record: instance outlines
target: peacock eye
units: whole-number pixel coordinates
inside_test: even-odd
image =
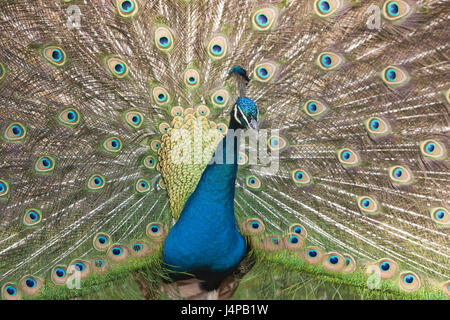
[[[246,179],[246,185],[252,189],[257,190],[261,188],[262,186],[261,182],[259,178],[253,175],[252,176],[248,176]]]
[[[213,94],[211,97],[211,102],[212,102],[214,106],[222,108],[226,106],[229,100],[229,92],[224,89],[220,89],[213,93]]]
[[[296,183],[300,185],[307,185],[311,183],[311,179],[309,174],[306,170],[302,169],[297,169],[291,172],[292,178],[294,181]]]
[[[323,103],[317,100],[310,100],[305,103],[305,104],[303,108],[306,113],[307,114],[313,118],[319,119],[327,113],[328,109]]]
[[[162,224],[158,222],[154,222],[147,225],[146,233],[149,238],[156,241],[161,241],[164,237],[165,233],[164,228]]]
[[[268,30],[274,26],[276,18],[277,18],[277,12],[275,8],[273,7],[265,7],[267,8],[262,8],[254,12],[253,16],[252,17],[252,25],[255,30],[260,31],[264,31]]]
[[[190,88],[193,88],[198,87],[198,86],[200,82],[200,75],[197,70],[193,69],[190,69],[185,72],[184,79],[185,84]]]
[[[450,224],[450,219],[449,214],[447,209],[443,207],[435,207],[437,208],[432,208],[430,211],[431,217],[433,220],[435,222],[439,224],[445,225]]]
[[[341,65],[343,61],[343,58],[339,55],[335,53],[331,52],[324,52],[319,55],[317,59],[317,63],[319,67],[325,70],[331,70],[335,69]]]
[[[208,54],[213,60],[217,60],[223,58],[227,53],[228,48],[228,44],[227,39],[223,36],[217,36],[213,38],[212,38],[208,44],[207,48]]]
[[[38,173],[44,173],[42,174],[50,173],[54,170],[55,164],[55,162],[53,158],[49,156],[41,156],[36,160],[34,168],[37,174]]]
[[[338,158],[341,163],[346,166],[354,166],[359,164],[360,160],[359,155],[354,151],[348,148],[343,148],[345,149],[338,150]]]
[[[284,245],[287,250],[292,251],[300,250],[303,247],[304,243],[304,239],[297,234],[291,234],[293,233],[286,235],[284,239]]]
[[[309,247],[305,249],[305,253],[304,255],[307,263],[314,265],[320,263],[322,260],[324,255],[323,250],[318,247],[314,247],[316,246],[312,247]]]
[[[4,65],[0,62],[0,79],[1,81],[4,77],[6,73],[6,69]]]
[[[34,226],[40,223],[42,218],[42,214],[40,210],[36,209],[27,209],[23,218],[23,224],[29,227]]]
[[[400,68],[395,66],[387,66],[382,72],[382,78],[385,83],[389,85],[401,85],[406,83],[409,79],[409,78],[406,72]]]
[[[401,288],[406,291],[414,291],[420,288],[421,283],[420,282],[420,278],[413,272],[409,271],[405,271],[400,274],[399,283]]]
[[[137,192],[141,194],[149,192],[151,188],[149,181],[143,178],[141,178],[137,180],[135,184],[135,188],[136,192]]]
[[[124,114],[123,118],[128,125],[133,128],[136,129],[140,128],[143,122],[143,115],[141,112],[135,111],[128,111]]]
[[[128,74],[128,67],[124,60],[115,57],[111,57],[106,59],[106,64],[111,74],[118,78],[123,78],[127,76]]]
[[[150,155],[146,156],[145,155],[143,162],[144,166],[148,169],[155,169],[157,162],[154,156]]]
[[[307,231],[305,227],[300,224],[296,223],[290,226],[289,231],[291,233],[296,234],[305,238],[307,237]]]
[[[54,283],[58,285],[61,285],[65,283],[68,277],[67,272],[67,268],[63,266],[58,266],[54,267],[51,274],[51,278]]]
[[[323,17],[327,17],[332,15],[338,11],[341,7],[341,0],[315,0],[314,7],[315,12],[318,16]]]
[[[435,160],[441,160],[446,158],[446,150],[445,146],[438,141],[433,139],[429,139],[429,140],[422,141],[420,144],[420,148],[423,155],[428,158]]]
[[[42,52],[43,57],[50,63],[58,67],[64,65],[66,61],[66,56],[62,48],[55,46],[48,46],[43,49]]]
[[[275,64],[271,62],[263,62],[265,63],[260,63],[255,66],[254,73],[255,79],[261,82],[266,82],[270,81],[273,77],[275,73],[277,68]]]
[[[268,140],[268,146],[271,150],[276,151],[280,151],[286,148],[287,146],[287,142],[284,138],[277,136],[270,136]]]
[[[121,245],[115,244],[117,245],[112,245],[108,250],[108,256],[112,261],[117,262],[125,260],[128,256],[128,249],[125,247]]]
[[[166,89],[158,86],[153,89],[153,97],[156,103],[160,105],[162,105],[168,102],[169,100],[169,95]]]
[[[411,171],[407,168],[403,166],[394,166],[390,168],[389,169],[389,175],[392,181],[399,184],[407,184],[412,183],[413,179],[413,177]]]
[[[171,30],[165,27],[160,27],[155,30],[155,43],[157,48],[162,51],[167,52],[165,51],[170,51],[173,47],[173,36]]]
[[[130,17],[137,13],[138,8],[137,3],[135,0],[116,0],[116,2],[118,10],[119,15],[123,17]]]
[[[104,177],[98,174],[93,174],[88,180],[88,181],[87,185],[89,190],[98,190],[102,189],[105,185],[105,181]]]
[[[265,228],[263,223],[261,219],[257,218],[251,218],[244,222],[244,231],[246,234],[250,234],[254,235],[255,234],[259,234],[263,233]]]
[[[93,242],[94,248],[100,251],[105,251],[109,247],[111,240],[110,236],[108,234],[104,233],[98,233],[94,238]]]
[[[151,148],[154,152],[157,152],[161,145],[161,142],[158,140],[152,140],[150,144]]]
[[[388,20],[393,21],[398,20],[406,16],[410,13],[411,9],[410,5],[404,1],[402,0],[397,0],[393,1],[385,1],[385,2],[382,9],[383,16]]]
[[[343,255],[343,256],[345,260],[345,265],[343,269],[341,271],[344,273],[349,273],[353,272],[356,268],[356,264],[355,259],[351,256],[347,254]]]
[[[19,294],[16,285],[15,285],[11,283],[8,283],[4,285],[2,289],[2,297],[6,300],[15,300],[19,299]]]
[[[363,197],[359,197],[357,202],[359,208],[362,212],[363,213],[372,214],[376,214],[380,211],[380,207],[378,202],[372,197],[368,196],[361,196]]]
[[[379,273],[381,279],[389,279],[394,277],[398,270],[398,265],[392,260],[388,258],[383,258],[378,261],[377,264],[378,267],[380,272]]]
[[[9,192],[9,186],[8,182],[7,182],[4,180],[0,180],[0,197],[6,196]]]
[[[78,111],[76,109],[72,108],[67,108],[63,110],[58,114],[58,119],[61,124],[69,126],[74,126],[78,124],[80,120],[80,115]]]
[[[210,111],[208,107],[204,105],[201,105],[196,108],[196,113],[199,117],[200,116],[208,117],[210,113]]]
[[[4,131],[3,136],[4,139],[8,142],[16,142],[20,141],[24,139],[26,135],[26,130],[25,126],[18,122],[14,122],[10,124],[9,124]]]
[[[30,275],[25,275],[20,282],[20,286],[21,290],[25,295],[30,296],[34,296],[38,294],[42,286],[42,283],[40,279],[34,276]]]
[[[380,136],[385,135],[390,133],[390,128],[387,122],[383,119],[379,117],[371,117],[364,122],[367,130],[371,135],[376,136]]]
[[[112,153],[116,153],[118,152],[122,149],[122,145],[121,140],[117,137],[112,137],[108,138],[104,141],[103,146],[104,150]]]

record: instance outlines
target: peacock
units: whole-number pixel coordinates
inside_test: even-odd
[[[2,299],[446,299],[450,297],[450,269],[448,123],[450,100],[448,22],[450,7],[447,0],[100,0],[0,1],[0,285]]]

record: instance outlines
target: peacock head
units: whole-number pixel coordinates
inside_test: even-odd
[[[258,120],[259,112],[258,108],[254,102],[250,98],[244,97],[239,97],[236,102],[232,109],[231,114],[231,121],[233,129],[250,129],[258,131]]]

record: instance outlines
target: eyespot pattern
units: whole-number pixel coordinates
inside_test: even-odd
[[[135,111],[129,111],[125,113],[124,118],[125,122],[130,126],[133,128],[137,129],[140,128],[143,122],[143,114],[139,112]]]
[[[359,164],[360,160],[359,155],[354,151],[348,148],[346,148],[338,150],[338,159],[343,165],[348,166],[355,166]]]
[[[157,152],[158,150],[161,146],[161,141],[159,140],[152,140],[150,144],[151,148],[154,152]]]
[[[91,271],[90,265],[89,263],[85,261],[80,259],[75,259],[77,260],[72,261],[68,268],[68,272],[70,275],[73,271],[79,274],[80,279],[84,279],[88,277]]]
[[[34,168],[37,173],[46,174],[52,173],[55,167],[55,161],[53,157],[49,156],[40,156],[35,162]]]
[[[62,285],[66,283],[68,277],[67,268],[64,266],[56,266],[52,269],[51,276],[51,280],[57,285]]]
[[[408,15],[411,11],[411,7],[404,1],[400,0],[396,0],[394,1],[385,1],[385,2],[382,9],[383,16],[387,19],[391,21],[399,20],[399,19],[403,18]]]
[[[251,218],[244,222],[244,230],[245,234],[256,235],[254,234],[259,234],[263,233],[265,228],[263,223],[261,219],[257,218]]]
[[[171,109],[171,113],[172,117],[182,117],[184,113],[184,109],[180,106],[176,106]]]
[[[292,224],[289,229],[289,233],[291,233],[296,234],[304,238],[308,237],[307,236],[307,232],[306,228],[302,225],[297,223],[293,224]]]
[[[383,119],[379,117],[371,117],[364,122],[367,130],[371,135],[376,136],[381,136],[389,134],[391,130],[389,125],[388,122]]]
[[[396,66],[387,66],[382,72],[382,78],[385,83],[389,85],[401,85],[406,83],[409,79],[407,73],[403,70]]]
[[[64,65],[66,62],[66,55],[62,48],[57,46],[49,46],[42,49],[42,54],[46,61],[54,65],[59,67]]]
[[[399,283],[400,286],[403,290],[408,291],[414,291],[420,288],[421,284],[420,278],[414,272],[410,271],[405,271],[400,274]]]
[[[116,0],[116,4],[118,11],[119,15],[123,17],[129,17],[133,16],[137,13],[138,9],[138,5],[136,1],[134,0]]]
[[[111,57],[106,59],[106,65],[110,73],[114,76],[118,78],[124,78],[128,75],[129,71],[128,66],[125,61],[119,58],[115,57]]]
[[[128,248],[119,244],[114,244],[116,245],[112,245],[108,250],[107,254],[110,260],[114,262],[119,262],[124,260],[128,258],[129,252]]]
[[[262,186],[261,182],[259,178],[253,175],[246,177],[246,185],[250,188],[254,190],[258,190],[261,189]]]
[[[104,150],[112,153],[116,153],[122,150],[122,143],[120,139],[117,137],[111,137],[109,138],[108,138],[104,141],[103,146]]]
[[[94,174],[88,179],[87,186],[89,190],[98,190],[102,189],[105,185],[105,179],[102,175],[98,174]]]
[[[165,230],[162,224],[158,222],[153,222],[148,225],[146,229],[146,233],[149,238],[154,241],[156,241],[158,242],[163,240],[165,236]]]
[[[6,283],[2,288],[2,299],[7,300],[18,300],[20,299],[20,295],[18,289],[16,285],[11,283]]]
[[[312,246],[307,248],[306,247],[304,254],[306,262],[312,265],[314,265],[319,263],[322,261],[324,254],[322,249],[318,247]]]
[[[27,209],[23,217],[23,221],[24,225],[29,227],[34,226],[40,223],[42,219],[42,212],[38,209]]]
[[[211,97],[211,102],[212,102],[214,106],[221,108],[225,107],[228,103],[229,99],[229,95],[228,91],[224,89],[220,89],[213,93],[213,94]]]
[[[433,221],[439,224],[444,225],[449,225],[450,223],[450,217],[447,208],[441,207],[435,207],[430,210],[430,214]]]
[[[153,97],[155,101],[158,105],[163,105],[169,102],[169,98],[170,98],[169,94],[165,88],[158,86],[153,89]]]
[[[24,139],[27,131],[25,126],[22,124],[18,122],[13,122],[6,127],[3,133],[3,138],[8,142],[15,142],[20,141]]]
[[[174,41],[173,34],[170,29],[169,29],[165,27],[158,27],[155,31],[154,35],[155,43],[156,47],[160,50],[164,52],[170,51],[173,47],[174,45]]]
[[[6,69],[4,65],[0,62],[0,79],[1,81],[4,77],[6,73]]]
[[[152,155],[149,155],[144,157],[143,162],[144,166],[148,169],[152,169],[152,170],[156,168],[157,162],[157,161],[156,157]]]
[[[75,126],[79,123],[80,119],[80,115],[78,111],[74,108],[67,108],[63,110],[58,114],[58,121],[62,124],[68,126]]]
[[[130,251],[132,256],[135,257],[143,257],[149,254],[150,252],[150,247],[147,243],[140,241],[136,241],[138,242],[135,242],[130,245],[131,249]]]
[[[303,248],[304,244],[304,240],[303,237],[299,236],[298,234],[293,233],[286,235],[284,238],[284,245],[287,250],[292,251],[297,251]]]
[[[42,287],[42,283],[40,279],[34,276],[30,275],[25,275],[22,279],[19,284],[21,290],[25,295],[30,296],[34,296],[38,295],[40,290]]]
[[[322,52],[317,58],[317,63],[320,68],[324,70],[332,70],[338,68],[344,62],[343,58],[339,55],[335,53],[331,52]]]
[[[267,8],[262,8],[254,12],[252,16],[252,25],[255,30],[260,31],[265,31],[270,29],[274,26],[277,16],[277,12],[275,8],[273,7],[265,7]]]
[[[135,189],[137,193],[143,194],[148,192],[151,190],[151,186],[149,181],[143,178],[141,178],[137,180],[135,184]]]
[[[166,189],[166,185],[163,179],[161,177],[158,182],[158,186],[161,187],[159,188],[165,190]]]
[[[105,233],[97,233],[93,240],[93,244],[94,248],[100,251],[106,251],[108,247],[109,247],[111,243],[111,239],[109,235]]]
[[[447,281],[442,285],[442,289],[447,296],[448,297],[450,298],[450,280],[448,281]]]
[[[159,128],[160,133],[163,134],[167,133],[170,127],[171,126],[167,123],[165,122],[161,122],[163,123],[160,123],[158,128]]]
[[[260,63],[256,65],[253,74],[254,72],[254,78],[259,81],[262,82],[267,82],[271,80],[274,76],[277,69],[277,67],[274,63],[270,62],[263,62],[265,63]]]
[[[380,206],[377,200],[370,196],[361,196],[363,197],[358,197],[357,202],[358,206],[362,213],[371,214],[376,214],[380,212]]]
[[[420,144],[420,148],[423,155],[428,158],[435,160],[440,160],[445,159],[447,154],[445,146],[438,141],[434,139],[427,139],[429,140],[422,141]]]
[[[199,117],[200,116],[208,117],[210,113],[210,111],[208,107],[204,105],[199,105],[196,109],[196,113]]]
[[[102,258],[96,258],[92,260],[91,261],[90,266],[95,273],[105,273],[109,268],[109,264]]]
[[[336,13],[341,7],[341,0],[315,0],[314,5],[314,10],[317,15],[321,17],[328,17]]]
[[[397,273],[398,271],[398,266],[396,262],[395,263],[392,259],[386,258],[382,258],[384,259],[380,259],[377,263],[379,270],[378,275],[379,273],[380,278],[384,280],[393,278]]]
[[[217,130],[221,133],[225,135],[227,133],[228,127],[226,124],[222,123],[218,123],[217,126]]]
[[[284,249],[284,239],[277,236],[268,236],[263,239],[263,248],[268,251],[272,252],[277,251]]]
[[[292,178],[295,183],[299,185],[308,185],[312,183],[311,177],[307,171],[303,169],[296,169],[291,172],[291,174]]]
[[[7,181],[3,180],[0,179],[0,198],[5,197],[8,195],[9,191],[9,183]]]
[[[245,153],[241,152],[240,152],[238,156],[238,165],[242,165],[240,166],[247,164],[248,160],[248,156]]]
[[[328,108],[321,102],[317,100],[310,100],[305,103],[303,109],[307,115],[311,116],[313,118],[318,119],[322,117],[328,112]]]
[[[200,75],[198,71],[194,69],[190,69],[186,71],[184,75],[184,82],[188,88],[195,88],[199,86],[200,82]]]
[[[332,272],[337,272],[343,270],[346,265],[346,261],[344,257],[340,254],[336,252],[330,252],[325,255],[322,261],[322,264],[325,270]]]
[[[284,150],[287,146],[287,142],[284,138],[277,136],[270,136],[268,140],[268,145],[271,150],[275,151],[279,151]]]
[[[391,179],[394,183],[401,184],[409,184],[413,182],[413,176],[411,172],[407,167],[398,165],[389,168],[389,175]]]
[[[209,56],[214,60],[218,60],[224,58],[227,53],[228,47],[228,43],[227,39],[223,36],[218,35],[213,38],[212,38],[208,44],[207,51]]]
[[[356,262],[354,258],[351,255],[345,254],[343,256],[345,260],[345,265],[343,269],[341,271],[344,273],[350,273],[356,270]]]

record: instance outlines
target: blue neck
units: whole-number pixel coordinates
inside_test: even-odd
[[[207,166],[195,190],[191,195],[186,203],[178,221],[170,231],[165,241],[163,254],[165,262],[175,270],[191,272],[198,270],[216,271],[220,272],[232,269],[240,262],[246,251],[245,241],[238,231],[234,214],[235,181],[238,168],[237,163],[238,148],[237,143],[238,139],[229,134],[222,140],[224,144],[219,144],[215,152],[216,158],[223,159],[222,163],[214,163]],[[226,163],[226,145],[233,141],[235,138],[235,147],[227,152],[234,152],[228,156],[231,163]]]

